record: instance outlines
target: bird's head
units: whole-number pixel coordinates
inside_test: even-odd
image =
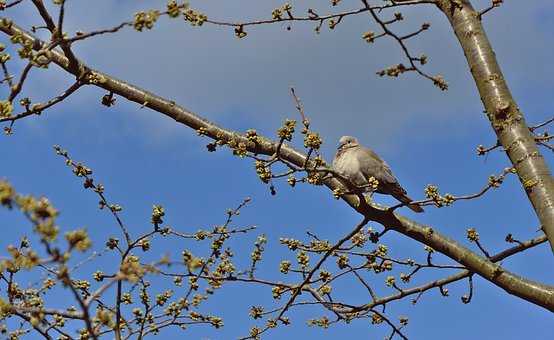
[[[352,147],[359,146],[358,141],[355,137],[349,136],[344,136],[339,139],[338,151],[339,150],[344,150]]]

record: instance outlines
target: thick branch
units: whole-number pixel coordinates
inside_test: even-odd
[[[479,13],[474,10],[469,0],[460,1],[461,7],[456,6],[452,1],[441,0],[436,3],[448,18],[463,49],[489,119],[493,128],[513,165],[541,223],[543,229],[548,238],[551,248],[554,253],[554,184],[549,168],[540,152],[520,110],[514,100],[498,64],[494,52],[481,23]]]

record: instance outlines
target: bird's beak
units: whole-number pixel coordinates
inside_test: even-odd
[[[343,144],[339,144],[337,148],[337,150],[340,150],[343,146]]]

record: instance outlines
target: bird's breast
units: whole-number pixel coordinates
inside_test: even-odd
[[[336,156],[335,160],[333,163],[333,167],[336,171],[345,175],[349,176],[359,171],[359,163],[356,157],[351,157],[348,152],[339,151]]]

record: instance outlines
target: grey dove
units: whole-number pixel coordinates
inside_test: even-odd
[[[349,136],[342,136],[339,141],[338,150],[333,161],[333,167],[334,171],[348,179],[352,184],[358,187],[365,187],[363,191],[370,191],[369,186],[369,178],[374,177],[378,182],[377,188],[374,192],[391,195],[401,202],[406,204],[412,210],[419,213],[424,211],[422,207],[416,204],[410,204],[413,200],[407,196],[407,192],[399,183],[387,163],[380,158],[373,150],[360,145],[355,137]]]

